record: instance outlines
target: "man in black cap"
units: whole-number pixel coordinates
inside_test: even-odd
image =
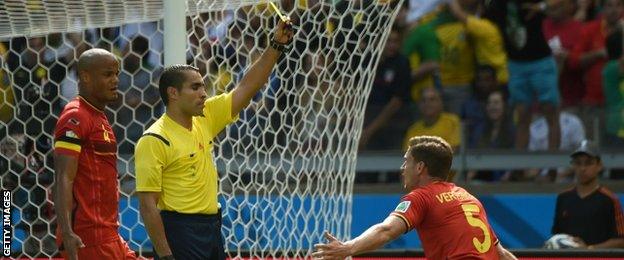
[[[557,199],[552,234],[559,234],[564,233],[575,237],[576,242],[583,248],[591,249],[596,248],[624,248],[624,215],[617,195],[599,184],[599,176],[603,169],[599,151],[594,143],[586,140],[571,154],[571,164],[576,177],[576,185],[558,195]]]

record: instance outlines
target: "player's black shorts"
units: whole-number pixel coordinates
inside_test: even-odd
[[[226,256],[224,249],[224,242],[221,231],[221,211],[214,215],[192,214],[185,214],[169,211],[161,211],[161,215],[164,227],[166,238],[175,259],[194,260],[224,260]]]

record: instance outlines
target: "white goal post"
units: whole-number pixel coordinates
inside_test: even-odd
[[[266,46],[277,17],[264,0],[219,0],[209,1],[187,0],[7,0],[0,2],[0,145],[0,169],[3,189],[13,191],[13,257],[54,257],[59,253],[54,243],[55,217],[50,193],[53,185],[52,130],[62,107],[77,94],[75,68],[76,57],[86,49],[95,47],[106,48],[119,57],[122,69],[119,83],[120,100],[106,109],[119,145],[120,233],[139,254],[146,257],[153,251],[139,216],[134,190],[133,148],[142,132],[164,112],[157,88],[157,83],[164,64],[187,63],[199,67],[212,95],[231,90]],[[308,257],[314,244],[322,240],[323,231],[328,230],[341,239],[350,237],[352,195],[358,144],[367,100],[380,56],[402,0],[282,0],[273,2],[294,21],[296,31],[291,49],[281,57],[263,90],[240,115],[240,120],[228,127],[217,139],[214,153],[220,177],[219,195],[223,214],[223,232],[229,257],[249,256],[262,258],[275,256]]]

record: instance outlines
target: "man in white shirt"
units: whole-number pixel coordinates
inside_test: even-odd
[[[581,142],[586,139],[584,126],[579,117],[571,113],[565,112],[561,112],[559,118],[561,133],[560,137],[561,137],[559,149],[562,150],[573,150],[580,145]],[[544,151],[548,150],[548,124],[543,116],[539,116],[530,124],[530,136],[528,148],[529,151]]]
[[[570,151],[575,149],[586,139],[586,135],[583,123],[578,116],[568,112],[561,112],[559,117],[560,129],[560,143],[559,150],[566,151]],[[530,124],[530,133],[528,149],[530,151],[548,151],[548,134],[549,130],[547,122],[543,116],[539,116]],[[568,168],[559,168],[556,172],[555,182],[567,182],[572,180],[573,176],[572,171]],[[548,179],[548,173],[550,169],[533,169],[526,172],[528,178]]]

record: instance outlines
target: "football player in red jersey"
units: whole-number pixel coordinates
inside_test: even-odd
[[[119,69],[119,61],[108,51],[101,49],[91,49],[83,53],[79,58],[77,66],[79,95],[65,106],[56,125],[54,136],[54,145],[56,184],[54,202],[58,218],[57,239],[62,255],[67,259],[136,259],[136,255],[123,240],[118,233],[119,222],[118,217],[119,192],[117,178],[117,145],[115,136],[104,112],[105,106],[118,98],[117,90]]]
[[[401,168],[403,178],[404,188],[410,192],[403,197],[394,211],[382,222],[371,227],[358,237],[346,242],[339,241],[329,233],[324,234],[329,243],[315,245],[313,256],[318,259],[344,259],[345,257],[376,249],[401,235],[413,229],[417,229],[426,257],[433,260],[442,259],[516,259],[511,253],[502,247],[493,231],[488,223],[484,208],[478,200],[464,189],[448,181],[453,154],[451,146],[441,138],[430,136],[418,136],[410,139],[409,148],[404,156],[405,160]]]

